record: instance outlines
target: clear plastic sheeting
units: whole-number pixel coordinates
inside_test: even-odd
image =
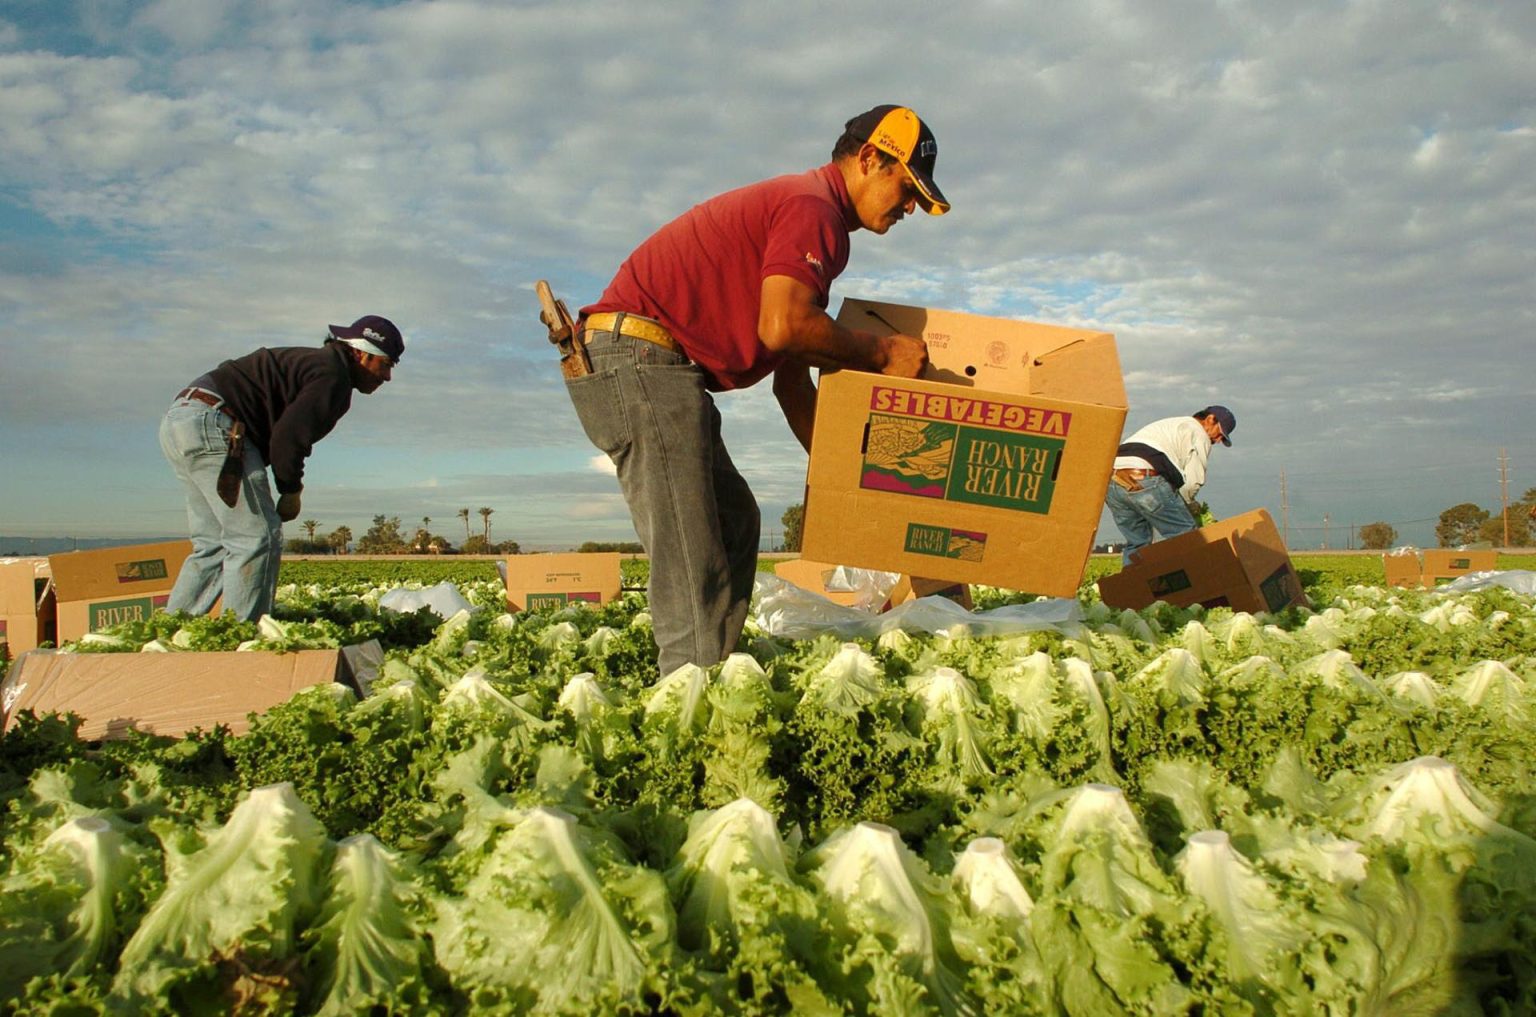
[[[1526,570],[1504,570],[1502,571],[1485,571],[1468,574],[1436,588],[1436,592],[1447,593],[1457,593],[1470,592],[1500,587],[1522,594],[1536,594],[1536,571]]]
[[[1076,599],[1046,598],[1027,604],[1008,605],[985,611],[971,611],[945,598],[936,596],[916,598],[879,615],[872,610],[843,606],[768,573],[758,573],[754,594],[754,620],[760,629],[772,635],[793,639],[810,638],[829,633],[845,638],[874,638],[888,631],[939,633],[963,624],[972,635],[987,636],[1046,630],[1077,636],[1082,630],[1082,611]]]
[[[466,600],[453,583],[445,581],[434,586],[416,589],[402,587],[390,590],[380,597],[378,603],[380,608],[403,614],[413,613],[423,607],[429,608],[441,618],[447,620],[460,611],[475,611],[474,606]]]
[[[866,611],[873,611],[884,605],[900,581],[902,574],[839,565],[832,568],[824,578],[825,588],[830,592],[845,592],[857,594],[857,607]]]

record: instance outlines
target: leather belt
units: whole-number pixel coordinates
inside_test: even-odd
[[[179,392],[175,398],[179,400],[192,399],[206,404],[217,409],[231,419],[235,419],[234,415],[222,398],[206,390],[195,387],[188,387]]]
[[[623,312],[606,312],[592,315],[585,319],[584,329],[588,331],[611,332],[646,341],[686,356],[685,352],[666,327],[651,319]]]
[[[1157,475],[1155,470],[1138,468],[1121,468],[1113,470],[1111,479],[1114,484],[1129,492],[1138,492],[1142,490],[1140,481]]]

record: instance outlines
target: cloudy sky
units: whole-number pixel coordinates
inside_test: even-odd
[[[533,280],[548,277],[573,307],[595,298],[627,252],[657,226],[714,192],[822,163],[846,118],[882,101],[910,104],[932,124],[940,144],[937,178],[955,210],[906,220],[885,237],[855,233],[853,258],[833,293],[1099,329],[1116,334],[1131,405],[1127,429],[1220,400],[1238,414],[1235,447],[1216,449],[1206,495],[1218,517],[1262,506],[1288,521],[1292,547],[1344,546],[1351,524],[1388,520],[1406,543],[1431,544],[1434,518],[1458,501],[1498,508],[1503,449],[1512,498],[1536,484],[1536,407],[1531,380],[1536,254],[1536,4],[1447,0],[1281,2],[779,2],[341,2],[337,0],[4,0],[0,23],[0,535],[143,537],[186,532],[181,496],[157,448],[157,421],[174,392],[212,365],[260,346],[318,344],[328,324],[378,312],[403,327],[409,350],[392,383],[355,407],[310,459],[303,517],[361,533],[378,513],[454,536],[459,508],[493,507],[493,536],[537,548],[633,536],[616,484],[582,437],[536,314]],[[805,463],[764,386],[720,397],[728,444],[772,523],[802,495]]]

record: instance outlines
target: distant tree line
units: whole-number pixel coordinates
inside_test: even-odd
[[[408,537],[404,533],[400,516],[375,515],[370,527],[357,542],[355,548],[351,546],[353,535],[348,526],[339,526],[328,535],[316,536],[321,523],[313,519],[305,520],[300,524],[307,536],[288,540],[285,545],[287,551],[298,554],[346,554],[350,551],[360,554],[521,554],[519,542],[509,540],[494,542],[491,537],[491,515],[496,511],[488,506],[477,509],[482,525],[480,533],[473,533],[470,527],[470,508],[461,508],[456,514],[465,526],[465,539],[457,548],[446,535],[432,533],[430,516],[422,517],[420,526]]]
[[[1536,523],[1536,488],[1531,488],[1517,501],[1509,503],[1506,540],[1506,517],[1501,509],[1484,509],[1471,502],[1460,503],[1445,510],[1440,514],[1436,528],[1436,538],[1440,547],[1453,547],[1484,542],[1494,546],[1529,547],[1533,542],[1533,527]],[[1386,522],[1378,521],[1363,525],[1359,531],[1361,546],[1367,549],[1386,549],[1395,545],[1398,538],[1397,530]]]
[[[1506,517],[1501,509],[1486,510],[1471,502],[1465,502],[1451,507],[1441,513],[1436,529],[1436,535],[1441,547],[1454,547],[1469,543],[1486,542],[1496,546],[1532,546],[1532,513],[1536,511],[1536,488],[1530,488],[1518,501],[1509,503],[1507,520],[1508,538],[1506,543]]]

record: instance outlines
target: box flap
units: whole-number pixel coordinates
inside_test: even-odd
[[[378,640],[374,639],[359,644],[343,647],[341,652],[348,682],[366,697],[370,692],[373,684],[377,679],[385,659],[385,652]]]
[[[873,581],[868,589],[829,589],[827,584],[834,579],[839,566],[831,563],[802,557],[775,564],[775,574],[784,580],[843,606],[871,609],[876,606],[873,602],[878,596],[881,610],[889,606],[890,590],[883,588],[885,584]],[[879,570],[868,570],[866,574],[872,581],[878,577],[897,576],[891,583],[893,587],[901,583],[905,577]]]
[[[846,327],[883,334],[897,332],[922,337],[929,347],[930,366],[923,379],[1017,395],[1033,395],[1123,409],[1127,404],[1114,337],[1105,332],[850,298],[845,299],[836,320]]]
[[[79,654],[36,650],[23,654],[12,667],[0,691],[6,726],[19,711],[75,713],[83,718],[79,736],[86,740],[125,737],[131,730],[176,737],[198,728],[207,730],[224,723],[237,735],[249,730],[248,714],[268,710],[306,687],[338,681],[350,685],[340,650],[304,650],[290,653],[226,652]]]
[[[14,558],[0,558],[0,614],[11,615],[34,613],[39,605],[45,600],[50,574],[48,559],[43,557],[18,557]]]

